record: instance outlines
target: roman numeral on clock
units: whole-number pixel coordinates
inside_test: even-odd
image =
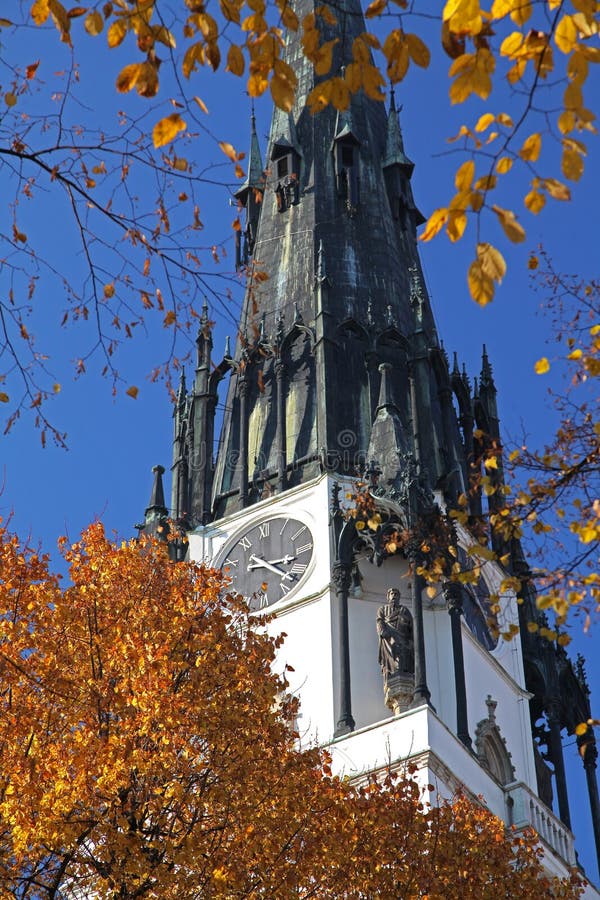
[[[259,535],[261,539],[264,538],[269,537],[270,529],[270,522],[266,522],[259,525]]]
[[[296,548],[296,554],[299,555],[305,552],[312,550],[313,546],[312,542],[307,544],[300,547]]]
[[[244,537],[240,539],[240,544],[245,551],[249,550],[252,545],[251,542],[247,536],[244,536]]]
[[[294,563],[290,570],[291,574],[299,576],[303,574],[307,567],[305,564],[299,563]]]

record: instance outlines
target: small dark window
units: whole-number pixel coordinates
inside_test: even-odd
[[[285,156],[277,160],[277,177],[282,178],[288,175],[289,167],[289,156]]]
[[[354,164],[354,147],[347,145],[342,145],[341,150],[341,159],[343,167],[352,167]]]

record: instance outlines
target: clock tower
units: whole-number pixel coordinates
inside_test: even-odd
[[[243,224],[237,247],[237,264],[248,276],[236,347],[214,359],[208,308],[201,317],[194,379],[189,389],[182,378],[175,406],[171,514],[187,532],[189,557],[225,568],[235,589],[248,597],[252,609],[273,612],[272,631],[287,634],[276,665],[293,667],[287,679],[301,701],[300,740],[328,745],[336,771],[358,780],[389,765],[415,764],[421,782],[450,797],[459,787],[517,829],[532,826],[539,833],[548,869],[563,875],[576,862],[561,740],[589,715],[589,694],[582,665],[573,666],[564,650],[529,632],[526,623],[541,620],[527,563],[516,540],[504,545],[486,533],[487,518],[502,507],[502,472],[499,424],[492,368],[484,348],[481,370],[474,379],[448,359],[437,333],[417,251],[417,229],[424,221],[410,189],[413,165],[405,150],[393,94],[389,105],[357,93],[344,113],[329,107],[313,117],[306,100],[319,78],[301,52],[298,34],[289,34],[282,54],[299,79],[295,106],[289,114],[274,109],[264,164],[253,119],[247,179],[237,193]],[[341,73],[364,26],[359,0],[343,0],[335,6],[336,24],[316,19],[324,40],[336,40],[331,74]],[[583,750],[593,830],[600,849],[600,808],[596,778],[596,748],[589,740]],[[147,531],[167,515],[159,467],[147,517]],[[437,584],[426,585],[421,575],[431,544],[446,562]],[[213,453],[219,392],[227,393],[216,458]],[[312,0],[294,0],[299,19],[316,11]],[[479,488],[482,471],[489,472],[493,491],[485,497]],[[460,582],[448,576],[458,567],[465,576]],[[490,457],[497,467],[481,470]],[[512,588],[519,582],[521,604]]]

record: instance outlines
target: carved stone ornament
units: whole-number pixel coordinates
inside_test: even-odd
[[[414,689],[414,652],[413,621],[411,613],[400,601],[400,593],[395,587],[387,591],[387,603],[382,605],[378,610],[376,623],[379,640],[379,663],[383,673],[385,703],[396,714],[408,708],[412,700]]]
[[[497,702],[488,694],[486,701],[488,709],[488,717],[480,721],[477,725],[475,733],[475,746],[476,754],[482,766],[502,785],[509,784],[515,780],[515,772],[510,753],[507,748],[505,740],[502,736],[495,717]]]

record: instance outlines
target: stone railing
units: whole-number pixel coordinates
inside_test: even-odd
[[[507,793],[513,802],[512,817],[514,826],[518,829],[532,827],[537,833],[542,841],[562,859],[570,865],[576,865],[573,834],[537,796],[523,783],[518,783],[506,787]]]

